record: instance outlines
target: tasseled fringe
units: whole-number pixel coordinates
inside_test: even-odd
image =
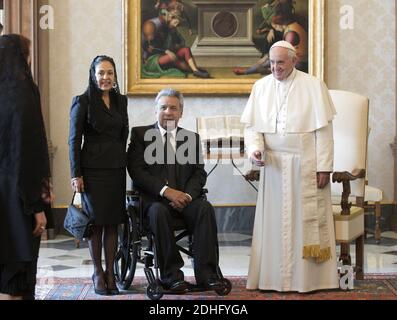
[[[326,261],[331,259],[332,255],[331,254],[331,248],[329,247],[321,249],[319,245],[312,245],[310,246],[304,246],[303,251],[303,257],[304,259],[311,258],[315,258],[316,262],[319,263]]]

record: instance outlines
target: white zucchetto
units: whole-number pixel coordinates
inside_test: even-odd
[[[296,52],[296,50],[292,44],[286,41],[282,40],[283,41],[279,41],[275,43],[271,46],[270,50],[275,47],[281,47],[286,48],[295,52]]]

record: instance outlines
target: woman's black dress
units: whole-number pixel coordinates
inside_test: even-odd
[[[128,134],[128,124],[127,101],[125,96],[111,96],[111,105],[108,109],[102,100],[98,100],[95,105],[88,103],[88,96],[84,94],[74,98],[71,110],[70,137],[69,136],[71,171],[72,178],[82,176],[84,181],[84,193],[82,193],[82,202],[83,210],[93,218],[96,225],[116,225],[125,221],[126,216],[125,203],[126,181],[126,145]],[[84,139],[83,147],[80,149],[82,135]]]

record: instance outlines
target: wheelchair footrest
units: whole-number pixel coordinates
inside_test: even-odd
[[[157,284],[158,281],[157,280],[154,275],[153,270],[150,268],[146,268],[145,266],[144,271],[144,272],[148,281],[149,285],[152,284]]]

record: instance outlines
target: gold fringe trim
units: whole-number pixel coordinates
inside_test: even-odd
[[[303,258],[306,259],[311,258],[315,258],[316,262],[319,263],[326,261],[331,259],[332,255],[331,254],[331,248],[329,247],[321,249],[319,245],[311,245],[309,246],[304,246],[303,249]]]

